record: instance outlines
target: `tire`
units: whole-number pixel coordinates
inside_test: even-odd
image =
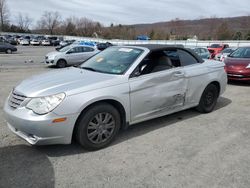
[[[58,60],[58,61],[56,65],[58,68],[65,68],[67,66],[67,62],[65,60],[62,59]]]
[[[11,49],[7,49],[6,52],[8,54],[12,54],[12,50]]]
[[[78,122],[76,125],[77,127],[76,132],[76,136],[77,140],[82,147],[88,150],[97,150],[105,147],[109,145],[115,138],[115,137],[119,131],[121,124],[121,119],[118,110],[111,105],[107,103],[100,103],[91,107],[79,117]]]
[[[203,113],[208,113],[212,111],[216,105],[219,94],[219,90],[217,86],[213,84],[209,84],[205,89],[202,94],[199,104],[196,109],[200,112]]]

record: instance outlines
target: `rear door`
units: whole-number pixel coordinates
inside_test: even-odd
[[[81,59],[81,63],[82,62],[86,60],[95,54],[95,49],[91,47],[82,47]]]
[[[72,64],[80,63],[82,58],[81,54],[82,52],[82,47],[80,47],[76,46],[78,47],[74,47],[66,53],[66,60],[69,65]]]

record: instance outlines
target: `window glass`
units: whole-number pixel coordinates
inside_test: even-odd
[[[208,47],[212,48],[221,48],[223,47],[219,44],[212,44],[212,45]]]
[[[67,46],[59,50],[59,52],[64,52],[68,51],[71,47],[72,46]],[[45,43],[47,41],[46,39]]]
[[[178,50],[178,53],[181,63],[182,66],[186,66],[194,64],[196,64],[199,62],[194,58],[196,57],[194,57],[189,53],[183,50]]]
[[[200,51],[201,49],[201,53],[207,53],[207,51],[205,49],[201,48]]]
[[[250,48],[239,48],[236,50],[231,54],[230,53],[230,57],[237,58],[250,58]]]
[[[172,64],[174,67],[178,67],[181,66],[180,58],[179,57],[179,53],[178,55],[177,50],[167,50],[163,52],[171,59]]]
[[[94,51],[94,49],[89,47],[82,47],[85,49],[82,51],[86,52],[90,52]]]
[[[131,47],[111,47],[101,52],[88,60],[81,65],[81,68],[98,72],[106,73],[111,74],[124,74],[128,69],[136,60],[143,52],[143,50]]]

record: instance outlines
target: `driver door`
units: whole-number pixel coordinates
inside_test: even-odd
[[[160,70],[156,72],[152,72],[144,75],[137,76],[133,76],[129,79],[130,93],[131,118],[131,122],[137,122],[148,119],[168,114],[175,110],[183,107],[185,100],[185,95],[187,87],[187,81],[185,78],[185,73],[182,67],[174,67],[164,70]]]
[[[69,50],[66,54],[66,59],[68,64],[72,64],[81,62],[81,55],[82,47],[73,47],[73,48]]]

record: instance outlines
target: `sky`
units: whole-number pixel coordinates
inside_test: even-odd
[[[237,1],[229,0],[196,0],[198,1],[190,0],[114,0],[6,0],[11,14],[11,21],[15,23],[18,13],[26,14],[33,19],[33,23],[34,25],[44,12],[45,11],[58,11],[62,17],[62,19],[73,16],[78,17],[86,17],[95,21],[98,21],[107,26],[112,23],[117,24],[130,25],[128,24],[151,23],[174,20],[175,18],[186,19],[196,19],[212,17],[226,17],[245,16],[250,15],[250,9],[249,0],[241,0]]]

